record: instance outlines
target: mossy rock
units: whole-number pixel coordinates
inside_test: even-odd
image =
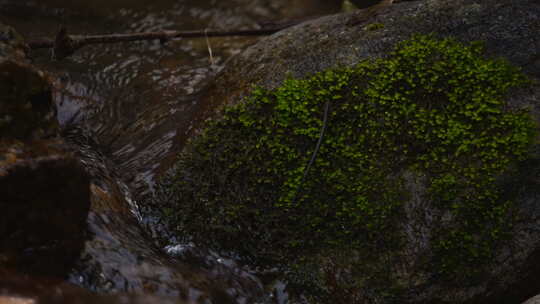
[[[437,33],[438,37],[453,37],[461,42],[483,41],[488,58],[503,58],[519,68],[533,81],[531,89],[513,91],[505,100],[509,108],[529,108],[536,121],[540,121],[540,87],[538,61],[540,46],[538,35],[540,4],[535,0],[425,0],[405,2],[400,1],[381,10],[375,15],[363,20],[361,11],[319,18],[279,32],[260,41],[232,59],[205,91],[198,103],[201,110],[197,121],[202,121],[222,106],[237,103],[252,92],[254,83],[269,90],[281,87],[285,78],[309,78],[315,73],[340,66],[351,67],[367,59],[384,58],[401,41],[408,39],[414,34]],[[408,286],[405,303],[519,303],[540,292],[537,281],[540,271],[537,261],[540,254],[540,232],[536,229],[540,223],[540,178],[540,149],[535,148],[530,159],[519,163],[510,172],[495,180],[504,191],[499,195],[514,201],[514,211],[519,220],[512,228],[512,238],[503,242],[492,262],[493,267],[485,266],[487,274],[470,276],[476,280],[454,280],[455,284],[432,271],[432,266],[420,254],[430,244],[423,239],[430,237],[428,226],[437,226],[438,222],[428,221],[432,211],[424,209],[431,203],[423,198],[426,192],[424,177],[412,171],[403,173],[404,187],[413,195],[404,216],[412,220],[402,228],[410,237],[406,249],[394,258],[380,257],[386,264],[367,263],[371,272],[382,272],[397,266],[399,271],[392,272],[398,287],[392,290],[383,275],[379,281],[374,278],[371,283],[379,288],[365,288],[366,295],[373,297],[396,293],[400,286]],[[165,204],[176,199],[167,192],[175,181],[174,176],[165,178],[163,193],[158,192],[157,202]],[[312,264],[331,270],[335,268],[331,259],[317,261],[313,258]],[[379,22],[385,26],[375,31],[365,31],[365,26]],[[186,133],[199,134],[199,125],[195,122]],[[309,278],[312,274],[297,270],[298,277]],[[174,213],[179,206],[172,203],[167,211]],[[333,303],[348,302],[337,298]],[[347,290],[346,284],[340,284],[342,290]],[[341,264],[346,265],[348,260],[343,258]],[[321,119],[323,114],[321,109],[317,118]],[[346,278],[346,272],[340,272],[341,277]],[[338,249],[333,254],[342,254]],[[179,145],[185,145],[182,138]]]
[[[498,251],[511,239],[515,220],[515,203],[503,181],[516,174],[518,165],[528,157],[537,133],[536,125],[527,111],[510,105],[506,97],[530,85],[526,77],[504,60],[486,58],[479,43],[465,45],[455,40],[419,35],[400,43],[386,58],[361,62],[355,66],[329,69],[304,79],[290,78],[274,90],[257,87],[243,103],[226,108],[220,117],[210,122],[201,135],[191,140],[179,158],[173,184],[169,190],[175,199],[161,211],[179,238],[236,255],[248,263],[263,267],[281,267],[291,284],[308,293],[317,302],[363,303],[367,301],[407,302],[407,293],[437,276],[439,282],[457,286],[470,285],[488,275]]]

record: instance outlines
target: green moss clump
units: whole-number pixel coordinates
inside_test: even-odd
[[[365,31],[375,31],[384,28],[384,24],[380,23],[371,23],[367,25],[364,28]]]
[[[393,288],[391,266],[405,242],[403,227],[405,207],[411,196],[406,185],[406,175],[422,176],[430,208],[436,209],[431,242],[433,254],[427,257],[433,272],[449,276],[489,260],[498,244],[505,239],[512,223],[512,202],[501,198],[496,178],[506,173],[514,162],[524,158],[536,132],[535,124],[525,111],[512,109],[504,100],[511,89],[525,85],[527,81],[521,73],[504,61],[484,58],[479,44],[465,45],[451,39],[438,40],[431,36],[417,36],[401,43],[384,59],[362,62],[353,67],[327,70],[306,79],[288,79],[276,90],[255,88],[248,100],[226,109],[220,119],[212,121],[201,135],[191,141],[179,158],[173,191],[177,199],[163,210],[179,237],[225,251],[230,251],[256,265],[280,265],[305,286],[312,284],[329,293],[335,290],[359,290],[364,286],[386,286],[385,293]],[[316,158],[307,171],[323,128],[324,132]],[[306,276],[304,265],[314,265],[315,272]]]

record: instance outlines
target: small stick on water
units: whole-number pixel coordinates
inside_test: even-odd
[[[284,29],[314,18],[315,17],[310,17],[301,19],[274,23],[269,23],[270,26],[264,27],[260,29],[244,30],[214,30],[176,31],[168,30],[156,32],[148,32],[128,34],[92,35],[68,35],[65,28],[62,27],[54,39],[46,38],[28,41],[27,46],[31,49],[53,48],[54,59],[61,59],[71,55],[84,46],[91,44],[112,43],[136,41],[149,40],[159,40],[162,44],[172,39],[185,38],[217,37],[236,36],[260,36],[273,34]],[[380,3],[359,11],[359,13],[354,15],[347,23],[350,27],[363,22],[375,15],[384,8],[399,0],[381,0]],[[400,0],[402,1],[414,1],[412,0]]]
[[[213,57],[212,50],[209,39],[207,34],[208,30],[209,29],[205,29],[205,38],[209,55],[209,59],[212,67],[213,65],[214,67],[214,62]]]
[[[113,43],[137,41],[150,40],[159,40],[162,44],[172,39],[185,38],[200,38],[238,36],[257,36],[270,35],[286,28],[300,23],[305,20],[299,20],[281,24],[271,27],[249,30],[210,30],[206,29],[201,31],[174,31],[168,30],[156,32],[149,32],[126,34],[94,35],[68,35],[67,30],[62,27],[54,39],[47,38],[28,41],[27,46],[31,49],[53,48],[55,59],[61,59],[71,55],[84,46],[91,44]]]
[[[319,151],[326,128],[329,108],[330,102],[328,101],[327,100],[324,106],[323,124],[321,128],[319,138],[316,145],[311,158],[309,162],[304,171],[303,176],[297,189],[295,196],[292,201],[293,206],[294,205],[302,189],[304,183],[309,171],[315,160],[318,152]]]

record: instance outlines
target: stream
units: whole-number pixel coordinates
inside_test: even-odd
[[[53,61],[50,49],[30,53],[34,64],[54,76],[56,89],[54,95],[63,136],[70,143],[92,178],[92,205],[88,220],[91,235],[77,265],[69,275],[69,282],[99,293],[118,292],[144,292],[168,296],[180,296],[188,301],[204,303],[218,299],[231,298],[221,303],[250,303],[268,298],[259,291],[265,289],[256,274],[240,268],[232,261],[226,260],[189,244],[175,244],[163,236],[157,220],[146,212],[145,200],[152,195],[156,181],[171,165],[195,122],[204,118],[204,107],[199,98],[214,76],[227,64],[227,60],[258,41],[261,37],[228,37],[205,39],[179,39],[162,44],[158,41],[150,41],[87,46],[63,61]],[[278,0],[235,0],[228,1],[206,0],[117,0],[113,1],[27,0],[0,0],[0,20],[16,29],[27,39],[53,37],[62,24],[71,34],[90,34],[127,33],[165,30],[238,29],[260,29],[260,22],[287,20],[334,13],[340,10],[340,1]],[[282,286],[271,292],[279,295],[270,303],[286,303],[286,296],[281,293]]]

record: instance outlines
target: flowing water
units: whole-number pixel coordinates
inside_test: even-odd
[[[32,52],[35,62],[59,76],[57,98],[61,123],[84,124],[92,131],[92,135],[121,169],[122,175],[138,195],[150,189],[155,175],[160,171],[160,162],[177,149],[173,148],[178,133],[189,128],[197,109],[197,95],[214,74],[220,70],[229,58],[261,38],[255,37],[206,38],[173,40],[162,46],[158,41],[133,42],[121,44],[95,45],[84,48],[68,59],[58,62],[51,61],[52,52],[48,51]],[[186,1],[178,0],[130,1],[126,0],[106,1],[74,1],[62,0],[32,1],[0,0],[0,12],[3,22],[12,25],[28,39],[54,36],[61,24],[74,34],[92,34],[125,33],[166,30],[243,29],[257,29],[261,22],[292,19],[335,12],[340,6],[332,1],[313,1],[304,0],[286,1],[244,0],[226,1],[196,0]]]
[[[58,109],[58,118],[64,129],[64,135],[73,145],[93,177],[93,205],[89,220],[90,229],[94,235],[94,241],[89,241],[85,253],[90,261],[71,274],[71,281],[95,291],[139,291],[147,287],[140,270],[150,263],[133,262],[137,271],[123,267],[126,260],[153,259],[164,260],[162,250],[148,246],[154,221],[143,217],[139,211],[141,199],[151,193],[157,177],[170,166],[181,147],[181,143],[199,114],[201,105],[198,98],[214,75],[220,71],[230,58],[261,38],[257,37],[226,37],[222,38],[179,39],[162,44],[158,41],[150,41],[86,46],[67,59],[53,62],[51,50],[34,51],[30,53],[34,63],[53,75],[55,80],[55,99]],[[0,21],[13,27],[29,40],[46,37],[53,37],[62,24],[71,33],[80,35],[91,34],[128,33],[165,30],[244,29],[258,29],[261,22],[295,19],[338,12],[341,1],[315,0],[229,0],[115,0],[111,1],[33,0],[0,0]],[[219,257],[213,257],[209,254],[201,267],[210,273],[223,271],[215,265],[222,264]],[[174,273],[159,262],[160,281],[173,281]],[[174,294],[175,287],[157,283],[151,291],[161,294]],[[178,253],[181,247],[168,246],[169,251]],[[254,280],[249,273],[239,275]],[[235,267],[232,261],[227,267]]]

